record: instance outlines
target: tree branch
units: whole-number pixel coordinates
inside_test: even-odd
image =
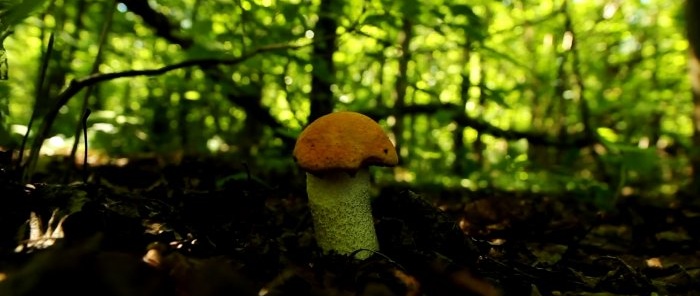
[[[62,91],[58,95],[55,103],[47,113],[43,120],[34,143],[33,147],[41,147],[41,143],[47,138],[53,124],[59,112],[60,108],[67,104],[69,100],[83,89],[101,82],[121,78],[143,76],[155,76],[164,74],[174,70],[197,66],[202,67],[211,67],[221,65],[237,65],[259,54],[281,50],[293,50],[302,48],[308,46],[313,43],[299,45],[281,44],[276,44],[260,47],[252,51],[235,58],[211,58],[188,60],[154,69],[136,70],[131,70],[119,72],[94,74],[83,78],[71,81],[67,87]]]
[[[581,148],[589,146],[595,143],[595,139],[593,139],[581,134],[577,135],[570,135],[567,141],[563,141],[552,138],[543,133],[509,130],[505,130],[483,121],[469,116],[463,112],[456,112],[453,110],[461,110],[462,108],[454,104],[416,104],[412,105],[406,105],[402,111],[404,115],[415,114],[423,114],[430,115],[440,111],[447,111],[452,114],[451,120],[462,126],[470,127],[482,133],[489,134],[495,137],[512,140],[526,139],[529,143],[562,148]],[[366,110],[360,111],[376,120],[393,114],[394,110],[390,109],[380,108],[378,109]]]
[[[231,66],[239,64],[259,54],[279,50],[296,50],[311,45],[311,43],[301,45],[275,44],[258,48],[251,52],[244,54],[239,57],[227,59],[223,58],[210,58],[187,60],[182,62],[161,67],[162,68],[139,70],[130,70],[119,72],[94,74],[81,79],[72,81],[66,89],[59,94],[59,104],[64,99],[66,103],[70,97],[85,87],[91,85],[104,81],[120,78],[142,76],[155,76],[164,74],[171,71],[195,66],[204,67],[209,67],[221,65],[227,65]],[[59,108],[64,104],[60,104]]]
[[[143,22],[152,28],[157,36],[165,39],[169,42],[177,45],[186,50],[191,48],[195,43],[194,39],[181,34],[179,26],[175,25],[177,22],[171,22],[168,16],[155,10],[148,1],[138,0],[124,0],[123,3],[126,4],[129,10],[142,18]],[[283,127],[279,120],[271,114],[269,107],[262,105],[260,97],[251,97],[250,94],[234,87],[235,90],[230,90],[225,94],[225,98],[231,103],[244,109],[248,115],[254,118],[260,123],[274,129]],[[200,65],[207,78],[215,82],[227,84],[231,84],[230,74],[225,73],[219,68],[208,65]],[[277,133],[286,142],[290,142],[283,134]],[[316,39],[315,42],[323,42]]]
[[[157,34],[172,43],[180,45],[182,48],[187,49],[191,47],[195,42],[191,39],[179,35],[176,27],[171,23],[167,16],[153,9],[150,5],[148,1],[138,0],[122,0],[121,2],[126,5],[129,10],[136,14],[141,16],[142,20],[156,31]]]

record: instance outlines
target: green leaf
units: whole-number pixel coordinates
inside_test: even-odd
[[[45,0],[23,0],[12,4],[8,1],[0,1],[0,50],[2,50],[2,55],[0,58],[0,80],[7,80],[8,78],[7,60],[5,55],[4,46],[4,41],[12,32],[12,27],[18,24],[28,17],[40,6],[44,4]]]
[[[616,143],[619,139],[619,137],[616,132],[612,129],[605,127],[600,127],[596,129],[596,131],[601,139],[606,141],[607,142],[612,143]]]
[[[0,12],[0,19],[2,26],[3,31],[6,29],[18,24],[31,15],[32,13],[46,2],[46,0],[23,0],[14,5],[7,7],[4,11]]]

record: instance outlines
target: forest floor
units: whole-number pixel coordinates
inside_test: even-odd
[[[321,256],[315,244],[312,223],[301,181],[279,184],[290,180],[280,177],[262,178],[238,168],[233,170],[215,159],[196,159],[165,167],[154,160],[133,161],[123,166],[111,165],[91,168],[88,182],[60,182],[71,171],[57,166],[44,172],[42,183],[20,184],[6,166],[0,173],[0,295],[176,295],[180,296],[241,295],[652,295],[700,295],[700,210],[671,201],[646,202],[632,196],[620,200],[615,207],[603,210],[572,196],[487,191],[446,194],[396,187],[383,188],[372,205],[382,251],[363,261],[344,256]],[[63,232],[53,232],[60,223]]]

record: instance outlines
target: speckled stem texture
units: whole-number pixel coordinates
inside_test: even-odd
[[[349,254],[359,249],[377,251],[379,247],[373,222],[369,192],[369,172],[367,168],[359,170],[353,177],[345,172],[326,173],[322,176],[317,176],[307,173],[307,190],[309,205],[313,219],[317,243],[324,252],[335,251],[340,254]],[[369,251],[361,251],[355,254],[357,259],[366,259],[373,253]]]

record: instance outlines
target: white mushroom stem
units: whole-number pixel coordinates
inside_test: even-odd
[[[379,247],[372,216],[369,192],[370,184],[368,168],[363,168],[353,175],[343,172],[337,172],[325,173],[319,177],[307,172],[307,190],[309,205],[313,220],[317,243],[324,253],[334,251],[340,254],[350,254],[358,250],[363,250],[356,253],[356,258],[364,259],[370,256],[373,251],[377,251]]]

